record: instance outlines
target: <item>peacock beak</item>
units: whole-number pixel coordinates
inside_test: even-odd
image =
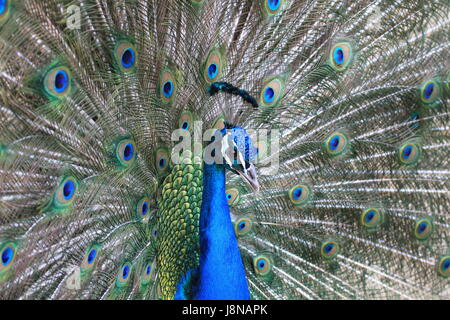
[[[254,192],[258,192],[260,188],[260,185],[257,178],[256,168],[253,164],[247,163],[246,162],[246,167],[243,171],[239,170],[235,170],[244,180]]]

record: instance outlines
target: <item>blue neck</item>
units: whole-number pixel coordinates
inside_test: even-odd
[[[231,219],[228,205],[225,194],[225,170],[223,166],[204,164],[203,175],[203,190],[201,211],[200,218],[200,257],[199,278],[198,287],[195,299],[210,300],[248,300],[250,297],[244,269]]]

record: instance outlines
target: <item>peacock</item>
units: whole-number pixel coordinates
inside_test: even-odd
[[[450,134],[448,105],[450,97],[450,6],[448,0],[93,0],[0,0],[0,299],[201,299],[213,300],[356,299],[450,299]]]

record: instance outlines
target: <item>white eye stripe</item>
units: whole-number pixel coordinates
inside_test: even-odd
[[[247,171],[247,169],[245,165],[245,160],[243,154],[239,149],[236,143],[232,138],[230,130],[229,132],[228,130],[222,138],[221,151],[221,152],[227,164],[231,167],[233,166],[233,162],[229,156],[231,150],[232,150],[233,157],[235,153],[234,154],[235,149],[237,151],[238,159],[238,163],[242,164],[245,174]],[[231,140],[231,145],[230,143]]]
[[[227,153],[227,149],[229,148],[229,143],[228,139],[230,138],[230,133],[228,130],[222,140],[221,148],[221,152],[225,160],[228,165],[232,166],[232,162]]]

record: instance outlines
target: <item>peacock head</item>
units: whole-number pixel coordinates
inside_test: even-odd
[[[253,163],[257,156],[258,150],[254,145],[247,131],[241,127],[226,123],[225,122],[225,127],[218,132],[221,136],[220,148],[223,159],[223,163],[226,169],[231,171],[241,176],[244,180],[254,192],[259,191],[260,186],[258,182],[256,169]]]

